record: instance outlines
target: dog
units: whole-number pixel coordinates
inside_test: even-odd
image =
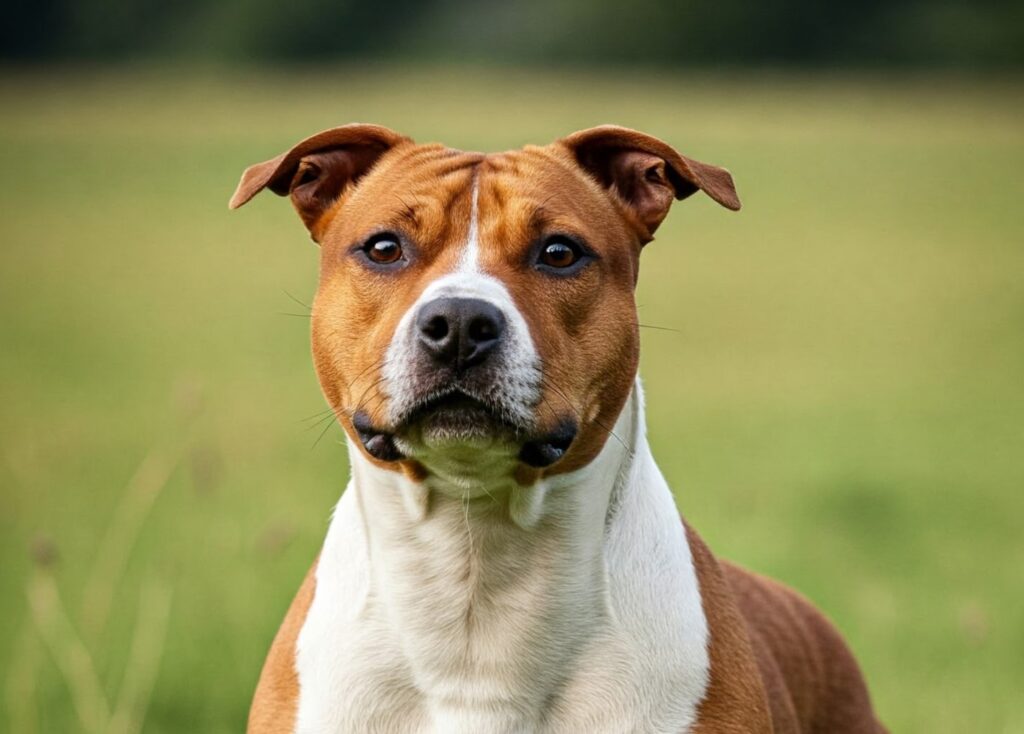
[[[321,553],[301,586],[272,645],[257,687],[247,728],[251,734],[373,732],[459,734],[645,732],[671,733],[878,734],[885,731],[873,711],[862,673],[839,633],[808,601],[780,584],[716,559],[678,512],[645,438],[644,403],[637,375],[639,340],[635,293],[641,253],[674,203],[700,191],[732,211],[741,205],[729,171],[687,157],[656,137],[614,125],[582,130],[552,143],[498,154],[463,152],[437,144],[421,145],[382,126],[351,124],[324,131],[245,171],[229,206],[239,208],[265,188],[288,197],[320,250],[320,279],[312,311],[312,352],[322,392],[348,437],[351,479],[335,510]]]

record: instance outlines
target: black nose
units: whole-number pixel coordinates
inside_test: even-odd
[[[484,300],[465,298],[438,298],[422,306],[417,318],[420,343],[439,364],[462,369],[482,363],[500,342],[505,328],[505,318],[498,308]]]

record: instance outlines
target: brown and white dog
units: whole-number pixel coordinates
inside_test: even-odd
[[[858,665],[834,628],[808,602],[782,585],[717,560],[679,514],[645,439],[643,400],[637,376],[639,337],[634,294],[641,252],[674,202],[701,190],[728,209],[741,207],[729,172],[685,157],[664,142],[636,131],[608,126],[577,132],[550,145],[488,155],[420,144],[380,126],[353,124],[318,133],[278,157],[247,169],[229,206],[239,208],[264,188],[289,197],[321,251],[321,274],[312,316],[312,352],[324,394],[349,438],[352,478],[334,513],[321,554],[293,602],[265,663],[250,714],[249,733],[420,732],[490,734],[521,732],[690,732],[875,734],[885,731],[874,716]]]

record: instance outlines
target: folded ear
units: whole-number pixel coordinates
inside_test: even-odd
[[[371,168],[384,153],[396,145],[412,141],[384,127],[366,124],[350,124],[324,131],[305,139],[275,158],[249,167],[243,173],[239,184],[229,203],[229,208],[235,209],[245,204],[263,189],[268,188],[278,195],[289,195],[300,217],[316,239],[318,235],[313,231],[317,222],[327,209],[341,194],[345,187],[355,182]]]
[[[606,125],[574,133],[558,142],[569,148],[579,165],[592,175],[630,210],[645,229],[644,235],[648,241],[667,214],[674,199],[684,199],[701,189],[718,203],[732,210],[739,210],[741,205],[731,175],[726,169],[703,163],[683,156],[663,141],[635,130],[617,126]]]

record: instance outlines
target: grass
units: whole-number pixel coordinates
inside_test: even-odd
[[[697,196],[677,207],[645,255],[638,297],[642,322],[679,331],[645,330],[643,365],[654,448],[685,513],[718,553],[796,585],[835,619],[859,654],[883,718],[898,732],[1024,732],[1024,597],[1020,580],[1024,561],[1024,220],[1019,216],[1024,164],[1024,96],[1017,80],[679,74],[605,75],[342,68],[252,72],[68,71],[0,74],[0,308],[0,559],[0,673],[6,673],[8,720],[22,732],[78,731],[74,698],[31,618],[28,604],[58,592],[110,705],[138,668],[132,632],[171,604],[154,691],[142,704],[146,732],[239,732],[268,642],[317,547],[347,474],[340,432],[333,428],[318,445],[302,419],[323,409],[308,355],[308,329],[286,292],[307,301],[316,285],[317,254],[286,203],[269,196],[232,215],[225,205],[242,168],[319,129],[358,119],[386,124],[417,138],[490,151],[540,141],[608,120],[661,135],[689,155],[732,168],[746,207],[736,216]],[[120,520],[132,475],[149,456],[174,457],[167,484],[138,515],[138,536]],[[41,578],[27,550],[34,545],[57,557]],[[127,551],[125,568],[106,546],[112,532]],[[96,608],[110,590],[110,620],[98,625]]]

